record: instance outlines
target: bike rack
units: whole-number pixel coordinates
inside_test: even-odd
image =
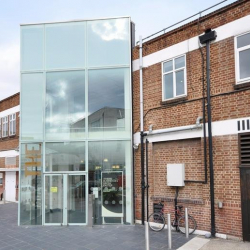
[[[149,223],[147,222],[145,222],[145,248],[146,250],[150,250],[150,246],[149,235]]]
[[[188,217],[188,208],[185,208],[185,233],[187,240],[189,237],[189,232]]]
[[[167,219],[168,229],[167,227],[168,233],[168,248],[171,249],[172,249],[172,237],[171,222],[171,218],[170,214],[167,214]]]

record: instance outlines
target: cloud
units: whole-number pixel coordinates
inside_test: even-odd
[[[18,42],[14,43],[15,42],[8,44],[1,44],[0,47],[0,100],[1,100],[20,91],[19,82],[20,82],[19,78],[20,66],[20,51],[19,44]]]

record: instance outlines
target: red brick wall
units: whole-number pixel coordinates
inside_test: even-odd
[[[161,62],[143,69],[144,107],[144,130],[148,130],[150,124],[153,124],[153,130],[195,124],[196,118],[202,114],[202,62],[200,51],[196,50],[186,53],[187,87],[187,96],[182,103],[174,102],[162,102],[162,81]],[[214,168],[216,232],[233,236],[242,237],[240,179],[238,153],[238,135],[229,135],[213,137],[213,146]],[[234,36],[211,44],[211,91],[212,121],[218,121],[250,116],[250,109],[246,108],[250,105],[250,91],[247,87],[236,90],[235,71]],[[193,180],[204,180],[203,139],[189,139],[183,140],[153,143],[149,145],[149,158],[150,214],[154,203],[158,203],[161,199],[174,198],[175,189],[168,187],[166,183],[166,164],[171,163],[185,163],[186,179]],[[198,229],[210,231],[210,197],[209,174],[208,170],[208,184],[186,183],[185,187],[180,189],[179,196],[179,203],[190,208],[190,212],[198,222]],[[220,26],[250,14],[250,1],[239,1],[201,19],[201,34],[207,28],[215,29]],[[148,55],[197,35],[197,22],[196,21],[143,44],[143,56]],[[141,219],[141,191],[140,150],[136,150],[135,155],[135,209],[136,219]],[[134,132],[138,132],[140,123],[139,102],[139,71],[134,71],[133,76],[133,126]],[[166,213],[171,212],[173,215],[173,202],[165,201]],[[138,59],[138,47],[133,50],[134,59]],[[223,209],[218,209],[218,201],[223,201]],[[206,54],[203,47],[204,56]]]

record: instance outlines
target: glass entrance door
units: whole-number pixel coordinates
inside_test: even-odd
[[[44,225],[73,225],[86,224],[86,176],[83,174],[77,174],[45,174],[44,177]]]

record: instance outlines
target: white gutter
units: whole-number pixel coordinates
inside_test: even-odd
[[[139,62],[140,78],[140,129],[141,127],[140,131],[142,132],[144,128],[143,113],[143,77],[142,70],[143,66],[142,51],[142,36],[140,36],[139,39]]]
[[[155,131],[150,132],[146,135],[149,136],[154,135],[167,133],[176,132],[182,131],[189,130],[201,129],[203,125],[198,123],[198,124],[186,126],[184,126],[172,128],[163,129]]]

